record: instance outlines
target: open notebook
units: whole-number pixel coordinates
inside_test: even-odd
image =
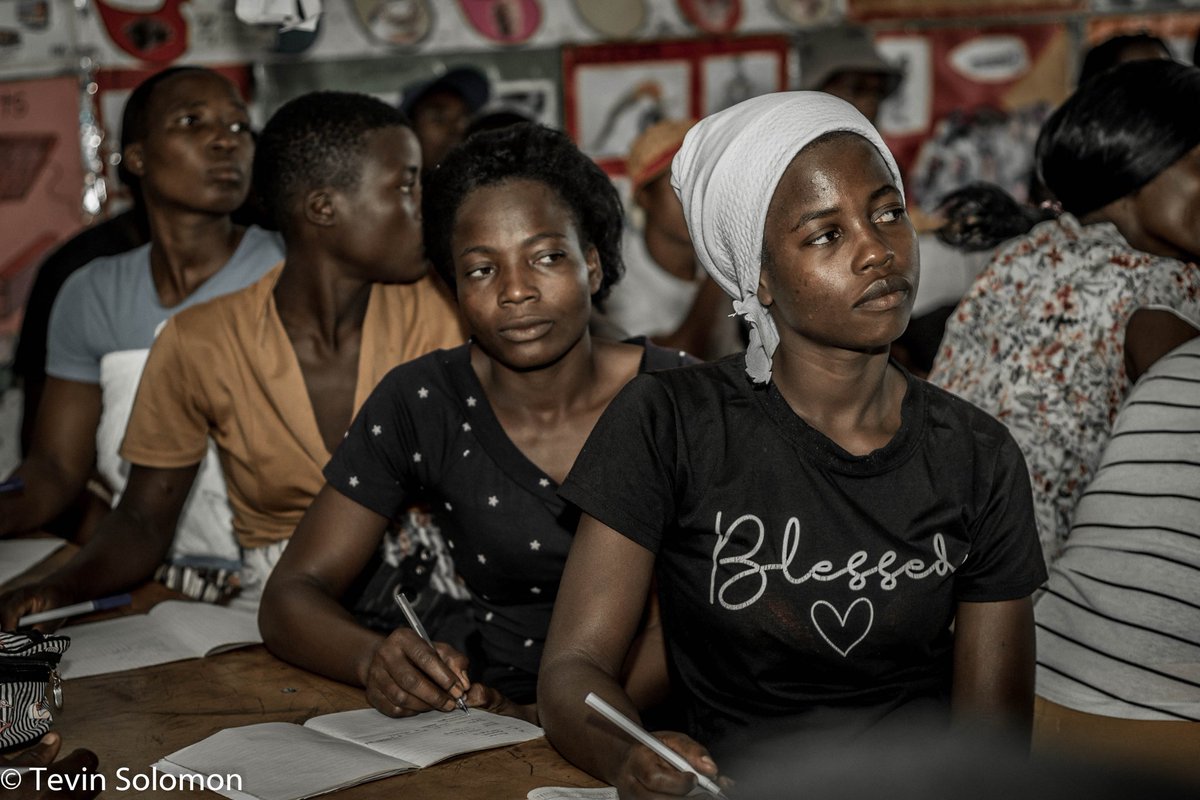
[[[30,539],[12,539],[0,541],[0,585],[22,574],[48,557],[65,544],[65,540],[47,537]]]
[[[200,657],[261,642],[255,609],[221,607],[205,603],[181,601],[165,601],[155,606],[148,614],[125,616],[108,620],[65,627],[61,632],[71,637],[71,645],[61,661],[60,671],[64,678],[72,679]]]
[[[233,800],[298,800],[427,766],[456,755],[519,743],[540,737],[544,731],[527,722],[474,709],[469,714],[432,712],[395,720],[373,709],[361,709],[315,717],[302,725],[274,722],[226,729],[165,757],[153,766],[159,771],[176,775],[214,776],[204,785]]]

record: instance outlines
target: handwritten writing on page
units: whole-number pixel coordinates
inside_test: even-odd
[[[159,604],[149,614],[127,616],[98,622],[69,626],[61,631],[71,637],[71,645],[61,662],[61,673],[68,679],[104,674],[203,656],[226,649],[262,642],[253,612],[223,608],[203,603],[168,601]]]
[[[324,715],[310,720],[304,725],[334,737],[356,742],[379,752],[406,760],[420,767],[426,767],[457,754],[515,744],[543,736],[542,729],[527,722],[474,709],[468,715],[457,711],[446,713],[432,712],[405,718],[390,718],[372,708]]]

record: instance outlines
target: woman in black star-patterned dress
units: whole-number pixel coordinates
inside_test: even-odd
[[[327,483],[297,529],[264,594],[260,621],[266,645],[280,657],[335,678],[365,686],[370,704],[391,716],[454,708],[453,699],[464,695],[468,704],[536,720],[536,675],[556,593],[578,516],[556,493],[597,419],[617,392],[638,372],[685,364],[692,358],[645,343],[617,343],[591,338],[587,327],[593,303],[600,302],[623,270],[619,248],[622,220],[620,201],[608,177],[562,134],[540,126],[524,125],[477,136],[457,150],[428,177],[423,207],[427,255],[455,292],[472,340],[460,348],[436,352],[394,369],[372,393],[325,471]],[[482,646],[473,661],[441,642],[432,650],[406,627],[384,637],[358,626],[337,601],[373,553],[388,521],[419,494],[445,510],[443,532],[472,598]],[[646,633],[645,659],[661,658],[661,644]],[[660,675],[662,671],[630,668],[630,686],[635,693],[639,675]]]

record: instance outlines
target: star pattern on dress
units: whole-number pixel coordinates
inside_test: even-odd
[[[537,595],[541,594],[542,590],[540,587],[535,586],[530,589],[531,593]]]
[[[463,452],[463,457],[467,457],[469,455],[470,451],[469,449],[465,449]]]
[[[550,481],[546,478],[542,477],[539,481],[539,485],[544,488],[548,487],[550,485]]]
[[[451,550],[455,549],[455,544],[453,540],[447,540],[447,544],[448,546]]]
[[[494,507],[498,506],[499,500],[497,496],[493,495],[488,497],[488,502],[489,506]]]
[[[491,622],[494,617],[494,612],[489,611],[485,614],[484,621],[487,622]]]
[[[532,647],[533,643],[534,643],[532,639],[526,639],[524,642],[524,647],[529,648],[527,647]]]
[[[371,429],[371,433],[376,436],[382,435],[382,427],[376,423]]]
[[[476,397],[470,396],[466,398],[467,407],[475,407],[477,403]]]
[[[469,423],[465,421],[462,425],[462,431],[467,432],[471,431],[471,427]]]
[[[359,480],[357,476],[350,476],[348,483],[352,488],[359,486]]]
[[[418,391],[419,398],[424,399],[428,398],[429,392],[426,387],[422,386]]]
[[[413,452],[413,461],[417,463],[422,462],[422,454],[419,452]]]
[[[447,511],[452,511],[452,504],[448,501],[444,503],[444,506]]]
[[[487,564],[487,559],[484,554],[478,554],[477,559],[480,564]]]
[[[531,550],[535,551],[539,551],[541,547],[541,542],[536,539],[529,542],[529,546]]]

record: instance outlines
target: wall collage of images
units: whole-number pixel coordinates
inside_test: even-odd
[[[1179,59],[1191,61],[1200,20],[1200,0],[0,0],[0,317],[0,365],[8,362],[26,294],[42,256],[65,236],[121,206],[121,191],[110,163],[121,109],[129,91],[146,75],[169,64],[202,64],[222,69],[244,88],[259,123],[288,98],[312,89],[354,88],[396,102],[402,86],[462,63],[473,64],[489,73],[495,97],[548,124],[564,128],[620,183],[628,145],[649,119],[705,116],[753,95],[795,87],[801,77],[797,46],[826,27],[847,21],[870,26],[882,55],[903,67],[906,79],[881,112],[880,126],[905,170],[912,200],[928,211],[946,191],[972,179],[993,180],[1020,195],[1030,168],[1030,145],[1043,118],[1071,91],[1080,49],[1117,33],[1145,30],[1165,38]],[[282,10],[313,15],[283,28],[271,16]]]

